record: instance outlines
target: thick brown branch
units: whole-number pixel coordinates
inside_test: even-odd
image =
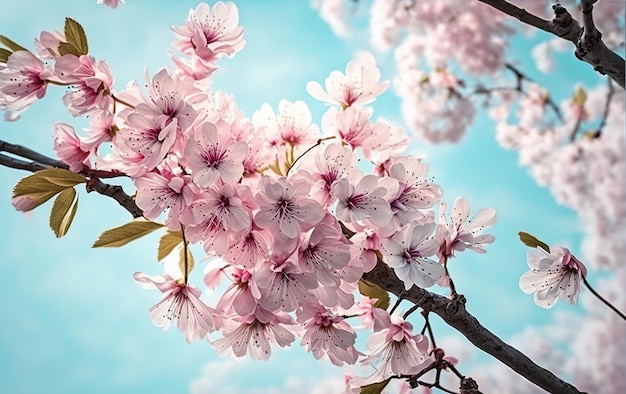
[[[621,87],[625,88],[625,62],[623,58],[608,48],[602,40],[601,35],[593,23],[592,12],[594,0],[582,0],[584,30],[564,8],[558,4],[553,7],[556,17],[551,21],[545,20],[526,11],[504,0],[477,0],[519,20],[524,23],[542,30],[574,43],[576,47],[575,54],[577,58],[592,65],[594,69],[603,75],[607,75]]]
[[[561,380],[549,371],[536,364],[521,352],[506,343],[497,336],[481,325],[479,321],[466,310],[463,304],[414,286],[407,292],[404,288],[404,283],[398,279],[394,272],[383,262],[379,261],[375,268],[371,272],[364,274],[363,279],[376,284],[382,288],[398,296],[402,295],[406,299],[411,301],[425,310],[436,314],[442,318],[446,323],[460,332],[473,344],[485,352],[490,354],[533,383],[547,391],[554,393],[581,393],[574,386]]]
[[[63,162],[56,160],[20,145],[11,144],[0,139],[0,152],[4,151],[33,161],[27,161],[1,154],[0,155],[0,165],[11,168],[33,172],[52,167],[68,169],[68,166]],[[121,186],[105,184],[99,178],[91,176],[88,182],[88,191],[94,191],[114,199],[135,218],[143,216],[143,212],[129,195],[124,192]]]

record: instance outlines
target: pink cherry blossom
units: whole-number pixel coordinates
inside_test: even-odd
[[[258,303],[265,309],[271,311],[281,310],[287,312],[294,311],[300,305],[306,302],[310,302],[314,299],[309,292],[309,290],[316,288],[318,283],[313,274],[302,272],[298,265],[294,262],[289,253],[271,255],[268,261],[262,262],[256,271],[255,281],[263,293]]]
[[[259,180],[259,192],[256,196],[260,209],[255,215],[254,220],[259,227],[272,230],[287,238],[293,239],[297,237],[302,230],[307,230],[324,218],[325,212],[317,202],[307,197],[310,187],[305,180],[297,180],[291,183],[284,177],[274,179],[264,176]]]
[[[86,165],[89,169],[91,166],[90,161],[91,153],[82,149],[82,144],[81,139],[77,136],[73,127],[67,124],[61,123],[56,123],[54,130],[54,149],[60,159],[69,165],[71,171],[76,172],[82,171]]]
[[[581,282],[587,273],[586,267],[566,248],[558,245],[552,245],[549,252],[539,247],[527,253],[527,262],[531,270],[522,275],[519,284],[523,292],[528,294],[533,293],[535,302],[538,306],[548,309],[553,307],[559,299],[568,301],[572,305],[576,304],[578,294],[581,290]]]
[[[252,120],[256,128],[264,130],[264,136],[270,146],[276,147],[278,151],[276,153],[277,157],[282,158],[289,149],[296,147],[313,145],[320,137],[318,126],[312,123],[312,115],[307,105],[302,101],[291,102],[286,100],[281,100],[278,105],[278,112],[276,115],[268,103],[264,103],[259,110],[254,113]]]
[[[193,81],[186,81],[170,74],[167,69],[162,69],[149,80],[146,74],[147,84],[149,88],[149,102],[141,97],[143,102],[135,104],[135,111],[149,117],[156,117],[167,124],[174,119],[178,121],[178,129],[185,131],[190,128],[197,116],[197,111],[187,101],[192,99],[193,96],[201,92],[193,86]]]
[[[488,234],[481,235],[484,230],[493,226],[496,220],[496,211],[492,208],[484,208],[478,211],[474,218],[469,220],[470,208],[466,198],[459,197],[454,201],[449,221],[446,216],[446,205],[443,201],[440,208],[439,225],[437,232],[437,237],[443,246],[440,252],[441,256],[454,256],[454,251],[463,251],[466,249],[471,249],[478,253],[486,253],[482,246],[492,243],[495,239],[494,235]]]
[[[142,114],[133,113],[128,116],[127,123],[128,127],[123,128],[115,134],[114,145],[122,157],[128,156],[124,154],[126,150],[131,151],[130,162],[134,156],[132,153],[137,154],[141,159],[135,163],[145,167],[148,170],[152,170],[164,160],[174,145],[176,140],[177,121],[167,123],[165,119],[161,118],[148,117]],[[123,145],[128,149],[121,149]]]
[[[133,275],[134,280],[141,288],[156,288],[165,294],[164,298],[149,310],[151,320],[157,326],[167,331],[174,321],[179,329],[184,333],[187,342],[192,342],[205,337],[211,332],[221,327],[221,320],[214,315],[214,311],[203,303],[199,298],[201,291],[197,288],[174,280],[168,275],[149,276],[138,272]]]
[[[45,67],[42,61],[30,52],[21,50],[14,52],[10,55],[5,67],[0,69],[0,109],[16,113],[13,115],[7,115],[7,119],[15,119],[19,118],[19,113],[23,111],[37,99],[41,98],[45,95],[48,83],[47,80],[51,78],[53,74],[49,69]]]
[[[230,137],[230,128],[228,124],[219,120],[216,124],[204,123],[197,128],[187,142],[184,149],[184,156],[191,170],[194,182],[201,187],[207,187],[216,183],[219,177],[225,182],[236,182],[243,176],[243,161],[248,152],[248,145],[244,142],[235,142]]]
[[[294,330],[295,323],[289,315],[281,312],[268,312],[257,306],[256,312],[252,315],[236,317],[231,320],[226,320],[222,332],[225,337],[215,340],[212,344],[220,355],[232,354],[236,358],[244,357],[248,352],[252,358],[258,360],[268,360],[271,354],[271,343],[276,343],[279,347],[287,348],[295,341]]]
[[[177,175],[165,170],[163,174],[152,172],[148,173],[143,176],[136,179],[135,184],[137,191],[135,200],[139,208],[143,211],[144,215],[147,219],[154,220],[165,210],[168,209],[166,224],[172,230],[177,230],[180,226],[180,217],[184,210],[190,206],[194,197],[194,192],[191,186],[191,177],[188,175]]]
[[[398,184],[394,179],[388,178],[379,181],[378,177],[374,175],[365,175],[355,187],[349,183],[347,179],[343,178],[339,180],[332,186],[331,190],[338,202],[336,209],[336,213],[337,219],[347,223],[354,222],[360,222],[366,219],[370,222],[378,226],[383,226],[387,225],[393,216],[390,204],[384,197],[390,194],[395,195],[397,190]],[[391,187],[391,191],[386,186]]]
[[[194,54],[206,62],[211,62],[224,55],[231,56],[244,47],[243,28],[238,26],[239,18],[237,6],[230,2],[226,3],[218,2],[212,8],[205,3],[200,3],[195,10],[191,10],[184,26],[172,26],[171,29],[177,38],[173,46],[184,54]]]
[[[108,7],[115,9],[120,4],[124,4],[125,2],[125,0],[97,0],[97,4],[103,4]]]
[[[229,271],[228,277],[232,278],[233,282],[224,292],[216,307],[217,310],[224,311],[229,315],[232,310],[239,316],[245,316],[253,314],[258,304],[257,300],[261,298],[261,292],[253,279],[254,272],[245,269],[233,267]]]
[[[300,161],[302,164],[297,167],[300,171],[296,172],[298,176],[308,180],[311,185],[310,197],[319,202],[324,208],[334,202],[335,198],[331,193],[331,186],[339,179],[345,177],[350,178],[356,165],[358,158],[357,154],[350,147],[337,143],[331,143],[325,147],[323,151],[317,151],[309,153],[314,155],[311,160],[305,161]]]
[[[370,121],[372,110],[369,108],[349,107],[342,111],[338,111],[336,107],[332,107],[322,116],[322,126],[323,130],[331,135],[335,135],[342,143],[347,144],[354,149],[361,147],[367,153],[380,142],[374,137],[378,135],[382,136],[387,129],[387,127],[384,123],[378,122],[374,124]]]
[[[407,291],[414,285],[422,288],[431,286],[445,274],[444,269],[442,265],[427,258],[436,254],[439,244],[437,240],[428,237],[433,234],[436,225],[432,223],[422,225],[415,221],[397,233],[390,239],[382,239],[384,259],[389,266],[393,268],[398,278],[404,282]]]
[[[354,364],[358,358],[358,353],[354,347],[356,334],[350,325],[341,317],[335,315],[321,305],[307,304],[296,312],[298,322],[304,325],[305,332],[302,338],[301,345],[305,347],[307,351],[311,352],[316,359],[323,359],[327,357],[335,365],[340,366],[347,364]]]
[[[392,376],[414,375],[424,367],[428,359],[428,339],[420,334],[412,335],[413,328],[411,323],[396,315],[391,316],[385,311],[381,309],[374,309],[374,333],[368,338],[367,345],[370,355],[361,360],[361,364],[375,366],[376,372],[365,381],[371,383],[383,381]]]
[[[265,261],[269,258],[269,245],[272,238],[271,233],[265,230],[262,230],[253,225],[253,229],[233,243],[223,257],[231,263],[251,270],[258,262]]]
[[[389,81],[380,82],[380,72],[376,65],[373,55],[369,52],[364,52],[355,60],[349,62],[346,68],[346,73],[344,74],[339,71],[333,71],[325,81],[326,92],[319,83],[314,81],[308,82],[306,88],[308,93],[316,99],[329,104],[338,104],[344,109],[351,106],[362,106],[373,102],[377,96],[381,94],[389,87]]]
[[[202,241],[206,253],[215,253],[222,256],[230,248],[234,235],[242,235],[251,229],[251,212],[242,202],[240,194],[244,193],[245,186],[232,184],[217,184],[210,187],[192,203],[191,208],[181,218],[182,223],[188,225],[188,237],[190,241],[195,242]]]
[[[113,103],[110,90],[111,91],[114,81],[112,73],[105,61],[99,61],[96,65],[96,61],[93,57],[85,55],[79,56],[69,54],[60,57],[56,59],[55,68],[55,73],[62,82],[73,84],[73,88],[63,96],[63,101],[72,115],[76,116],[88,113],[95,109],[105,110],[106,111],[110,110]]]

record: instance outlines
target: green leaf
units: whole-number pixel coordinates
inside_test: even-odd
[[[82,175],[76,173],[65,169],[55,168],[50,168],[38,171],[34,174],[39,177],[43,178],[54,184],[64,188],[72,187],[80,183],[83,183],[87,181],[86,177]]]
[[[144,236],[164,226],[159,223],[153,222],[143,218],[137,218],[130,222],[121,226],[103,232],[95,242],[92,247],[119,247]]]
[[[8,61],[9,56],[13,53],[12,52],[6,49],[2,48],[0,48],[0,63],[7,63]]]
[[[391,378],[389,378],[385,380],[386,381],[371,384],[364,386],[361,387],[361,394],[380,394],[388,384],[390,382]]]
[[[57,194],[80,183],[87,182],[84,176],[62,169],[50,168],[38,171],[31,175],[20,180],[14,188],[12,198],[15,199],[20,197],[24,197],[33,200],[28,210],[31,210],[46,202]]]
[[[67,55],[69,54],[77,56],[80,56],[80,50],[77,48],[72,44],[65,42],[60,42],[58,46],[58,51],[61,56]]]
[[[74,47],[78,52],[76,55],[79,56],[88,54],[88,45],[86,36],[83,28],[78,22],[71,18],[66,18],[65,21],[64,31],[67,43]]]
[[[359,291],[361,294],[370,298],[376,298],[377,300],[373,307],[386,310],[390,304],[390,298],[387,292],[375,284],[361,279],[358,284],[359,288]]]
[[[546,251],[546,252],[550,252],[550,250],[549,246],[532,235],[528,233],[521,231],[518,233],[521,241],[526,245],[532,248],[540,247]]]
[[[78,196],[74,188],[67,188],[57,196],[54,202],[49,219],[50,226],[57,238],[64,236],[67,232],[72,222],[76,212],[78,203]]]
[[[18,44],[11,40],[7,37],[2,35],[0,35],[0,42],[13,51],[13,52],[23,50],[23,51],[27,51],[27,49]]]
[[[193,269],[195,265],[193,256],[190,249],[187,247],[180,247],[180,254],[179,267],[185,278],[187,278],[189,274]],[[187,253],[187,261],[185,261],[185,250]]]
[[[174,232],[169,230],[160,238],[158,248],[158,261],[161,261],[174,250],[174,248],[183,242],[182,233],[178,231]]]

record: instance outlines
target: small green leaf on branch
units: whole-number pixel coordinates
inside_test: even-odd
[[[380,287],[373,283],[360,279],[358,285],[360,294],[361,294],[370,298],[376,298],[377,300],[373,307],[386,310],[390,305],[390,298],[388,293]]]
[[[86,35],[82,26],[78,22],[71,18],[66,18],[65,21],[64,31],[67,42],[69,45],[76,49],[76,53],[72,53],[77,56],[86,55],[88,54],[88,44]],[[61,53],[61,44],[58,49]]]
[[[371,384],[364,386],[361,387],[361,394],[380,394],[390,382],[391,378],[389,378],[381,382]]]
[[[0,42],[13,51],[13,52],[22,50],[27,51],[27,49],[18,44],[11,40],[7,37],[2,35],[0,35]]]
[[[521,231],[518,233],[521,241],[527,246],[532,247],[530,248],[535,248],[539,246],[547,252],[551,252],[549,246],[532,235],[526,232]]]
[[[173,251],[177,246],[183,242],[182,233],[179,231],[168,231],[160,238],[158,248],[158,255],[157,257],[158,261],[161,261]]]
[[[164,226],[162,224],[150,221],[144,218],[137,218],[130,222],[121,226],[103,232],[95,242],[92,247],[119,247],[144,236]]]
[[[57,238],[64,236],[67,232],[72,222],[76,212],[78,203],[78,196],[74,188],[67,188],[57,196],[54,202],[49,219],[50,226]]]
[[[14,199],[22,197],[32,200],[27,210],[31,210],[46,202],[57,194],[80,183],[86,182],[86,178],[83,176],[64,169],[49,168],[35,172],[35,173],[20,180],[14,188],[12,198]]]

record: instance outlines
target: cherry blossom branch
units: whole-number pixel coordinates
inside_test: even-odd
[[[47,168],[53,167],[57,168],[68,169],[68,166],[64,163],[39,153],[29,148],[20,145],[12,144],[0,139],[0,152],[6,152],[32,161],[27,161],[1,154],[0,155],[0,165],[11,168],[34,172]],[[143,216],[143,212],[129,195],[125,193],[121,186],[107,184],[101,181],[97,175],[121,176],[113,172],[100,172],[93,170],[84,172],[89,179],[87,186],[87,192],[95,191],[100,194],[111,198],[115,200],[135,218]]]
[[[466,310],[463,303],[428,291],[424,289],[413,286],[409,291],[404,293],[404,298],[419,306],[426,311],[433,312],[439,316],[449,325],[461,333],[473,344],[480,349],[490,354],[531,382],[549,392],[562,393],[581,393],[574,386],[558,378],[551,372],[537,365],[525,355],[505,342],[480,324],[478,320]],[[379,260],[374,269],[368,273],[363,274],[363,278],[398,296],[404,291],[404,284],[386,264]]]
[[[577,58],[592,65],[596,71],[603,75],[607,75],[623,89],[625,85],[625,62],[623,58],[608,48],[601,38],[602,34],[596,28],[592,17],[593,3],[598,0],[582,0],[581,5],[583,13],[583,22],[584,30],[572,17],[566,9],[557,3],[552,7],[556,15],[552,21],[545,20],[524,10],[504,0],[477,0],[515,18],[522,22],[569,41],[575,44],[576,48],[574,53]]]
[[[583,282],[593,295],[595,296],[602,302],[617,314],[623,319],[626,320],[626,316],[613,305],[598,293],[593,288],[589,283],[585,277],[583,275]]]

